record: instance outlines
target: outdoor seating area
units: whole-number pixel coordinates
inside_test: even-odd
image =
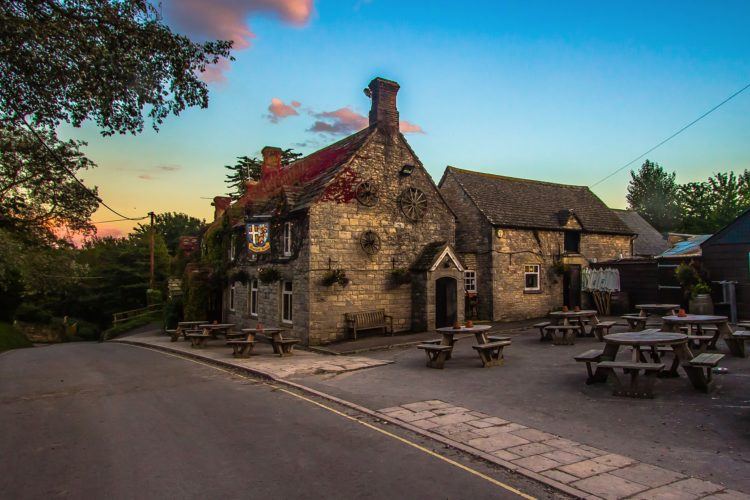
[[[249,358],[253,353],[253,349],[258,340],[255,336],[259,334],[272,346],[273,353],[280,357],[291,356],[295,345],[299,344],[301,340],[296,338],[284,337],[282,328],[258,328],[242,329],[238,332],[234,330],[235,324],[227,323],[209,323],[205,321],[186,321],[178,323],[177,328],[173,330],[164,330],[172,342],[177,342],[181,336],[192,348],[203,349],[207,347],[210,340],[218,340],[220,335],[224,337],[225,345],[232,348],[232,356],[236,358]]]
[[[454,346],[458,340],[471,338],[472,333],[476,341],[472,347],[478,355],[484,368],[503,365],[504,360],[503,349],[511,344],[510,338],[505,336],[488,336],[487,333],[492,325],[475,325],[470,324],[458,327],[444,327],[436,329],[442,336],[442,338],[423,342],[416,347],[424,351],[427,357],[427,367],[440,369],[444,368],[445,362],[451,358]]]

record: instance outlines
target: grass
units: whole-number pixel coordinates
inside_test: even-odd
[[[17,329],[8,323],[0,322],[0,352],[2,351],[19,348],[31,347],[32,343]]]
[[[106,330],[102,334],[102,340],[109,340],[114,338],[121,334],[156,321],[161,321],[163,316],[163,311],[154,311],[153,313],[141,316],[128,321],[123,322]]]

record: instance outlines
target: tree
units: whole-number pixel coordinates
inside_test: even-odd
[[[678,202],[678,187],[675,181],[675,173],[668,173],[656,163],[646,160],[637,173],[631,170],[631,177],[626,198],[630,209],[636,211],[660,232],[664,232],[675,229],[679,225],[680,217]]]
[[[703,182],[691,182],[679,187],[680,204],[683,215],[682,231],[699,234],[711,234],[719,230],[733,220],[744,210],[750,207],[750,171],[746,170],[738,176],[733,172],[723,173],[717,173]]]
[[[195,218],[183,213],[171,212],[156,214],[154,218],[154,226],[156,233],[162,236],[166,244],[169,254],[173,256],[176,255],[179,243],[180,236],[198,236],[206,221]],[[134,230],[134,234],[141,235],[148,235],[150,231],[150,224],[139,224]]]
[[[229,56],[232,41],[197,42],[173,32],[164,24],[157,8],[148,0],[9,0],[0,3],[0,112],[3,118],[17,123],[27,118],[36,126],[53,127],[65,121],[78,127],[87,119],[93,120],[104,134],[142,132],[145,113],[156,129],[170,113],[177,115],[187,107],[208,105],[208,86],[197,77],[209,65]]]
[[[262,160],[257,158],[252,158],[245,156],[237,157],[237,162],[233,165],[226,165],[225,168],[230,171],[226,176],[225,182],[230,190],[227,194],[233,198],[236,199],[244,195],[247,182],[252,180],[256,181],[260,180],[262,171]],[[293,149],[287,149],[282,151],[281,162],[282,166],[286,166],[294,162],[304,155],[301,153],[294,152]]]
[[[0,123],[0,227],[27,233],[42,241],[51,241],[55,239],[53,228],[63,227],[79,232],[91,232],[95,229],[90,222],[90,217],[97,207],[96,188],[92,188],[93,195],[81,184],[76,181],[72,174],[84,171],[95,166],[79,149],[84,143],[76,141],[60,142],[50,130],[39,132],[51,151],[43,147],[34,133],[7,123]]]

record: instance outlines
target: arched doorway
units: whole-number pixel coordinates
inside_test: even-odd
[[[436,280],[435,285],[435,324],[437,328],[449,326],[453,325],[457,319],[457,282],[455,278],[449,277],[443,277]]]

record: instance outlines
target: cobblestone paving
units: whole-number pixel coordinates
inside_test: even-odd
[[[256,343],[251,358],[234,358],[230,347],[226,346],[223,338],[208,341],[208,347],[199,349],[191,348],[190,343],[183,340],[172,342],[168,336],[156,332],[147,332],[114,340],[133,341],[145,344],[163,347],[228,363],[238,367],[251,368],[279,378],[287,378],[300,375],[321,374],[335,374],[389,364],[393,361],[375,359],[359,356],[338,356],[319,354],[295,348],[293,356],[281,357],[273,353],[270,344]]]
[[[438,400],[428,400],[377,410],[382,414],[496,457],[500,466],[509,463],[580,491],[585,495],[609,499],[631,498],[636,499],[750,499],[750,495],[737,491],[727,489],[722,485],[687,476],[626,457],[588,446],[500,418]]]

